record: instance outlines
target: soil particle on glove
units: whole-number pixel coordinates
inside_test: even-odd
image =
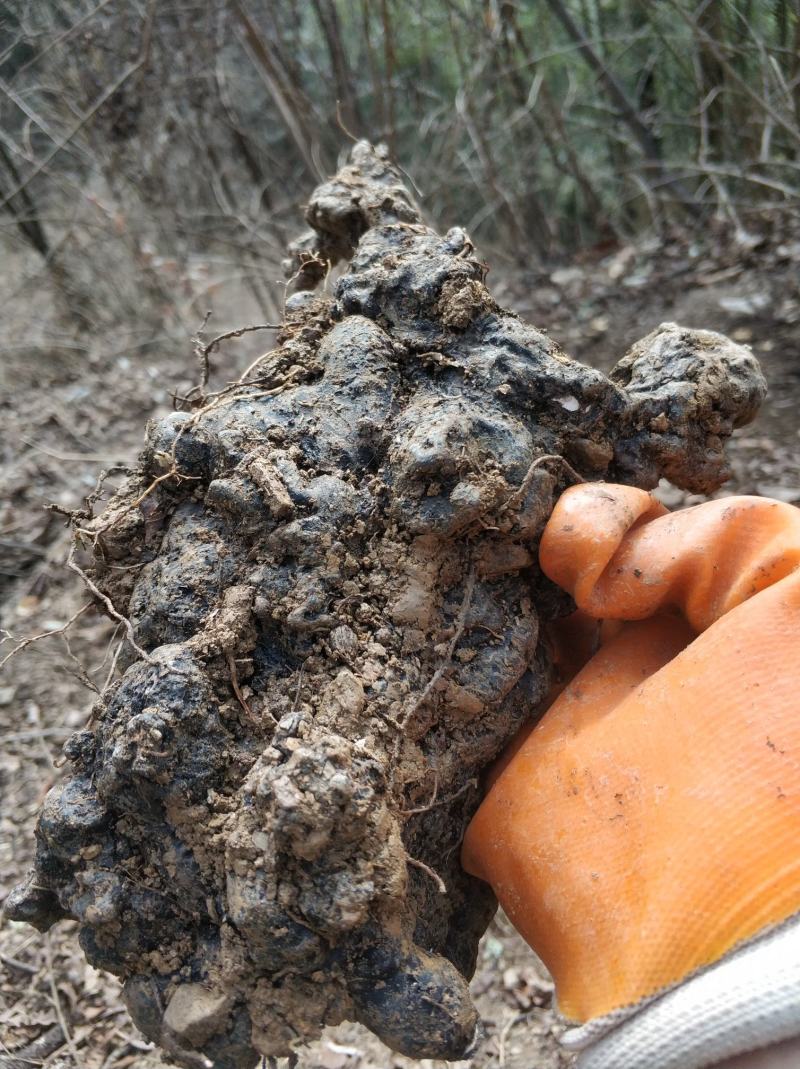
[[[38,822],[36,867],[7,903],[10,916],[45,929],[64,916],[79,920],[81,946],[92,964],[122,977],[127,1008],[141,1030],[183,1064],[250,1069],[261,1056],[283,1056],[343,1018],[362,1021],[393,1049],[417,1058],[464,1058],[479,1025],[468,987],[480,938],[496,906],[489,888],[460,870],[460,836],[479,802],[478,774],[543,702],[552,678],[542,625],[571,607],[537,571],[537,541],[558,494],[575,479],[611,479],[650,488],[663,476],[694,492],[710,492],[725,479],[724,440],[755,413],[766,388],[754,356],[721,335],[665,324],[635,346],[608,376],[570,360],[547,335],[499,308],[485,286],[486,270],[463,229],[440,236],[425,224],[384,151],[359,143],[348,166],[314,193],[306,215],[312,230],[291,249],[295,285],[277,347],[235,384],[151,425],[139,468],[98,518],[75,520],[77,547],[90,550],[87,577],[132,626],[137,646],[123,676],[96,705],[93,728],[75,734],[65,747],[72,774],[49,792]],[[350,260],[330,299],[309,292],[337,260]]]

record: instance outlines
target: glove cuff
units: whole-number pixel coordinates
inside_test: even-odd
[[[703,1069],[735,1055],[753,1051],[800,1035],[800,914],[795,914],[789,921],[731,953],[718,963],[657,997],[610,1014],[565,1033],[561,1043],[570,1050],[583,1050],[577,1064],[579,1069]]]

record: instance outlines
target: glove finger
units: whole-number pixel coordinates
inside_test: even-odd
[[[632,488],[605,484],[585,484],[571,488],[560,498],[542,536],[539,561],[546,575],[573,594],[578,606],[596,618],[640,620],[670,606],[679,609],[698,633],[731,609],[800,568],[800,508],[762,498],[734,497],[709,502],[669,515],[649,494]]]

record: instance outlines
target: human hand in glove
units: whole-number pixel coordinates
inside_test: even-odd
[[[649,494],[629,487],[588,483],[568,490],[559,501],[541,539],[540,562],[544,573],[572,594],[580,611],[559,643],[565,665],[584,644],[592,652],[537,725],[515,741],[493,772],[486,797],[466,833],[462,859],[467,870],[489,882],[513,923],[554,976],[559,1011],[575,1025],[564,1037],[565,1046],[579,1051],[579,1069],[696,1069],[717,1064],[736,1069],[774,1069],[800,1065],[800,816],[800,509],[754,496],[726,498],[670,514]]]

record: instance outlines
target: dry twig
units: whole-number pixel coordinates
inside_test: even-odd
[[[436,885],[439,892],[444,895],[447,894],[447,888],[442,878],[432,868],[422,861],[407,854],[406,859],[407,863],[424,872],[433,880]]]
[[[44,946],[48,972],[48,980],[54,1007],[60,1028],[73,1060],[75,1067],[79,1067],[81,1063],[77,1053],[77,1049],[65,1016],[57,988],[52,955],[51,936],[49,930],[44,937]]]
[[[124,626],[127,638],[131,646],[138,655],[149,664],[156,663],[152,657],[137,644],[131,621],[116,610],[109,597],[101,592],[96,585],[74,560],[74,554],[77,547],[74,541],[66,561],[66,566],[80,577],[97,599],[101,601],[111,616]]]
[[[0,662],[0,670],[17,654],[32,644],[44,639],[59,635],[63,635],[76,621],[81,616],[91,607],[93,603],[89,602],[76,611],[65,624],[57,628],[34,635],[21,640]],[[5,638],[0,641],[6,641]]]
[[[251,721],[255,719],[253,712],[245,699],[240,687],[235,659],[231,653],[227,653],[227,662],[229,669],[232,687],[239,703]]]

